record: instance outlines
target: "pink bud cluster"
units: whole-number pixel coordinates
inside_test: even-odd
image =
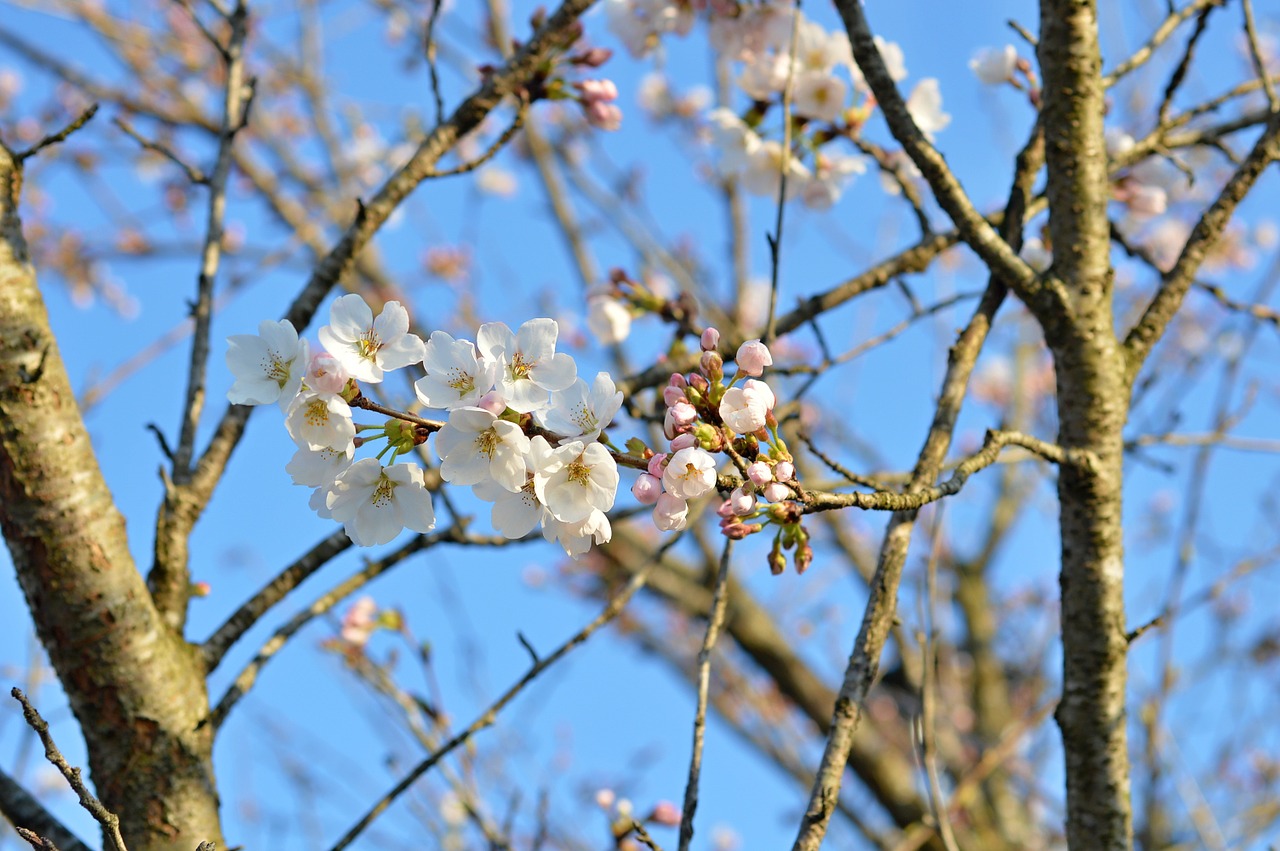
[[[578,81],[574,86],[580,93],[579,99],[588,123],[601,130],[614,131],[619,130],[622,120],[622,112],[615,102],[619,95],[615,84],[608,79]]]
[[[664,434],[670,442],[670,452],[653,454],[648,460],[648,468],[631,489],[640,503],[654,506],[654,522],[661,531],[682,530],[688,522],[689,501],[712,491],[717,483],[715,452],[723,452],[733,458],[745,478],[717,507],[722,535],[740,540],[771,525],[778,527],[776,550],[796,548],[796,568],[803,569],[812,557],[806,536],[800,524],[801,513],[795,499],[801,492],[792,458],[777,428],[775,391],[760,377],[773,360],[767,346],[757,339],[741,344],[734,359],[738,368],[726,382],[724,358],[717,352],[721,334],[714,328],[707,328],[700,336],[701,355],[696,373],[672,375],[662,391]]]

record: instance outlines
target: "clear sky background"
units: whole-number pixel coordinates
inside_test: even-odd
[[[336,619],[308,626],[269,666],[224,727],[216,755],[229,843],[280,851],[326,848],[421,755],[384,703],[374,700],[321,644],[336,632]],[[591,804],[596,788],[612,787],[643,810],[660,799],[681,800],[689,754],[694,695],[666,663],[609,628],[526,691],[476,743],[478,761],[501,767],[490,803],[499,809],[519,790],[523,826],[544,788],[558,820],[576,819],[596,848],[608,843],[605,817]],[[554,315],[583,375],[607,366],[606,354],[585,332],[583,294],[534,175],[510,150],[496,164],[517,174],[518,192],[508,199],[479,194],[470,178],[424,183],[375,243],[425,328],[433,329],[468,298],[480,322]],[[397,675],[412,690],[438,688],[456,725],[465,725],[528,667],[517,631],[545,654],[599,612],[551,548],[538,544],[487,552],[441,548],[414,558],[367,588],[381,605],[401,607],[414,634],[431,647],[435,685],[426,684],[408,647],[383,634],[370,645],[374,659],[398,653]],[[163,223],[153,187],[119,165],[102,169],[96,186],[55,165],[42,166],[30,178],[48,220],[84,234],[137,309],[125,316],[102,304],[76,305],[56,275],[41,280],[73,385],[81,392],[178,325],[195,288],[193,251],[142,263],[104,250],[122,216],[143,221],[156,242],[191,247],[203,231],[202,198],[186,219]],[[938,77],[950,123],[937,142],[980,209],[996,209],[1007,189],[1012,160],[1035,116],[1022,93],[981,86],[966,65],[977,48],[1012,43],[1031,56],[1006,19],[1037,29],[1035,3],[926,3],[868,3],[872,26],[904,48],[909,87],[924,77]],[[194,601],[188,635],[201,640],[246,597],[335,527],[313,515],[283,469],[294,448],[274,406],[259,410],[193,540],[193,578],[212,584],[210,597]],[[642,178],[645,225],[694,250],[715,293],[729,292],[724,210],[704,179],[709,155],[675,128],[647,123],[634,98],[639,79],[655,62],[629,59],[596,12],[587,17],[588,36],[618,52],[604,70],[622,90],[623,130],[590,140],[603,159]],[[1207,774],[1226,727],[1265,754],[1280,744],[1264,713],[1277,699],[1275,679],[1246,679],[1235,663],[1275,621],[1266,604],[1280,591],[1274,571],[1241,584],[1229,633],[1205,607],[1187,618],[1174,645],[1199,683],[1195,693],[1180,692],[1168,716],[1186,776]],[[814,392],[825,415],[876,447],[884,469],[909,468],[924,436],[951,335],[973,308],[969,299],[817,382]],[[105,475],[127,522],[138,565],[149,565],[162,457],[147,424],[176,433],[187,351],[183,344],[153,358],[86,415]],[[828,287],[916,239],[915,221],[871,173],[857,180],[831,213],[787,208],[780,305]],[[390,42],[374,4],[335,2],[324,6],[326,63],[344,122],[356,108],[391,144],[403,140],[405,120],[433,115],[424,73],[398,70],[411,45]],[[775,849],[791,841],[807,793],[713,719],[708,732],[696,847],[709,848],[721,827],[744,849]],[[807,575],[768,576],[763,545],[751,541],[738,549],[734,573],[778,609],[795,645],[832,683],[838,682],[864,603],[861,588],[821,555]],[[1213,457],[1205,516],[1186,587],[1192,594],[1222,576],[1241,554],[1275,546],[1276,456],[1221,452]],[[1129,623],[1144,623],[1162,607],[1175,551],[1151,524],[1181,516],[1190,448],[1152,450],[1150,457],[1179,464],[1175,473],[1135,462],[1127,487]],[[1132,430],[1204,432],[1220,373],[1181,369],[1197,352],[1231,350],[1255,327],[1193,292],[1188,305],[1199,321],[1162,346],[1171,376],[1136,410]],[[1052,482],[1031,493],[1032,508],[1009,542],[993,579],[1004,593],[1043,597],[1044,609],[1024,617],[1009,649],[1050,642],[1048,675],[1056,680],[1057,543]],[[303,255],[265,269],[255,249],[227,260],[221,282],[249,276],[215,317],[206,436],[232,380],[222,363],[226,335],[253,332],[262,319],[279,317],[307,276]],[[1180,103],[1208,97],[1249,75],[1236,12],[1215,17]],[[2,24],[98,75],[121,76],[92,38],[73,22],[5,5]],[[210,682],[216,697],[279,624],[382,549],[343,553],[247,635]],[[821,324],[833,350],[844,351],[905,319],[908,303],[892,287],[827,315]],[[0,763],[39,787],[84,838],[95,834],[70,797],[50,786],[16,708],[0,705]],[[4,552],[0,562],[0,680],[22,685],[35,653],[30,622]],[[1254,438],[1278,434],[1275,328],[1260,328],[1245,370],[1258,395],[1235,431]],[[1145,39],[1165,5],[1153,1],[1103,5],[1103,49],[1109,68]],[[962,251],[910,284],[923,303],[981,290],[986,280],[973,257]],[[414,808],[431,810],[440,788],[430,783],[412,801],[399,803],[358,847],[424,848]],[[1130,123],[1129,106],[1160,90],[1179,39],[1113,94],[1114,122],[1138,135],[1151,111]],[[469,242],[476,273],[465,293],[427,278],[420,265],[427,248]],[[677,88],[708,84],[704,28],[668,44],[664,61]],[[612,227],[616,217],[579,203],[600,266],[635,269],[635,253]],[[946,509],[947,546],[964,551],[993,491],[977,480]],[[1242,301],[1276,273],[1276,254],[1258,247],[1250,264],[1206,273]],[[281,231],[261,209],[234,196],[230,217],[252,248],[270,252],[283,246]],[[73,721],[55,681],[31,690],[71,759],[84,761]],[[47,93],[50,82],[0,46],[0,66],[22,73],[23,91],[0,125],[4,133]],[[441,21],[445,40],[482,57],[471,5],[460,1]],[[758,200],[752,204],[752,268],[763,280],[774,205]],[[1274,173],[1240,211],[1245,233],[1266,226],[1278,200]],[[966,405],[957,446],[973,448],[1001,412],[979,402]],[[105,115],[61,151],[129,146]],[[263,34],[277,46],[293,45],[288,5],[266,4],[259,11]],[[639,322],[628,352],[632,364],[646,364],[666,339],[649,318]],[[1156,642],[1134,649],[1132,693],[1152,692]],[[1050,721],[1027,744],[1048,772],[1062,773]],[[1007,306],[993,344],[1004,349],[1027,334],[1019,306]],[[1229,799],[1205,786],[1197,791],[1226,826],[1234,815]],[[456,104],[472,83],[446,64],[445,101]],[[815,353],[812,334],[798,331],[784,356],[800,362]],[[901,611],[910,628],[918,623],[915,586],[907,581]],[[1124,267],[1121,282],[1146,293],[1151,275]],[[1184,419],[1172,426],[1162,414],[1169,398],[1185,400]],[[1275,8],[1261,3],[1262,32],[1280,37]],[[887,518],[867,515],[858,526],[873,541]],[[805,12],[833,28],[832,10],[814,1]],[[849,847],[851,834],[839,826],[829,846]],[[655,839],[673,848],[675,831],[656,828]],[[525,22],[533,4],[515,3],[514,21]],[[867,135],[889,142],[878,115]],[[488,512],[460,494],[484,527]],[[207,145],[192,137],[190,151],[207,159]],[[928,551],[923,539],[916,544],[913,571]],[[625,440],[636,428],[624,420],[614,432]],[[446,329],[473,338],[475,329],[454,323]],[[1218,159],[1204,190],[1220,184]],[[1036,433],[1054,436],[1048,415]]]

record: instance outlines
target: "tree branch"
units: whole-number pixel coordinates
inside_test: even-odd
[[[52,842],[63,851],[92,851],[89,847],[71,832],[7,773],[0,769],[0,813],[16,828],[25,828]]]

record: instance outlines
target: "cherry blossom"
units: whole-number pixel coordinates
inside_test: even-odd
[[[688,516],[688,504],[686,500],[670,493],[663,493],[657,499],[653,513],[654,525],[661,531],[680,531],[686,527]]]
[[[916,85],[907,101],[907,108],[912,118],[925,137],[932,141],[935,133],[944,129],[951,122],[951,116],[942,110],[942,100],[938,80],[934,78],[924,78]]]
[[[450,412],[449,420],[436,436],[436,452],[442,458],[441,474],[445,481],[463,485],[474,485],[490,478],[508,491],[516,492],[522,489],[527,480],[524,456],[530,451],[530,440],[516,423],[498,419],[492,412],[476,407],[460,407]]]
[[[573,441],[553,450],[553,462],[535,476],[538,496],[551,514],[559,521],[572,524],[584,520],[594,511],[607,511],[613,506],[619,479],[617,464],[604,446],[598,443],[584,444],[580,441]]]
[[[388,543],[406,527],[422,534],[435,528],[435,515],[430,493],[425,488],[422,470],[416,465],[401,463],[384,468],[377,459],[367,458],[355,462],[336,478],[326,503],[334,519],[343,522],[348,536],[357,545],[370,546]]]
[[[344,451],[353,444],[355,430],[350,407],[340,395],[310,391],[303,391],[296,399],[286,418],[286,427],[291,437],[298,445],[307,447],[313,450],[336,449]]]
[[[686,500],[695,499],[711,491],[716,485],[716,463],[714,457],[707,451],[697,447],[683,448],[672,455],[663,473],[663,484],[667,492]]]
[[[497,364],[480,358],[473,343],[465,340],[456,340],[446,332],[438,330],[431,334],[425,346],[423,364],[426,374],[414,383],[414,389],[419,400],[427,407],[448,410],[468,406],[476,406],[482,396],[492,389],[496,379]]]
[[[725,425],[737,434],[752,434],[765,427],[768,410],[763,394],[739,387],[731,387],[725,392],[719,407],[719,413]]]
[[[576,365],[569,355],[555,352],[558,324],[548,317],[528,320],[514,334],[503,322],[487,323],[479,328],[477,343],[482,355],[491,362],[500,363],[499,384],[509,407],[520,413],[526,413],[548,407],[548,393],[569,387],[576,378]]]
[[[969,63],[969,67],[984,85],[998,85],[1012,80],[1018,57],[1014,45],[1007,44],[1002,48],[985,48],[978,51]]]
[[[282,411],[287,411],[301,387],[308,359],[308,343],[300,339],[289,320],[260,322],[258,335],[235,335],[227,338],[226,364],[236,379],[227,394],[230,403],[245,405],[259,405],[277,402]]]
[[[773,362],[771,354],[767,346],[759,340],[750,340],[743,343],[739,348],[736,355],[736,361],[739,371],[744,375],[756,377],[761,375],[765,367],[772,366]]]
[[[629,336],[632,320],[631,314],[625,303],[610,295],[593,295],[588,298],[587,326],[594,336],[604,345],[611,345],[621,343]]]
[[[319,336],[326,349],[337,358],[356,380],[371,383],[381,383],[385,371],[401,368],[422,360],[424,355],[424,344],[416,335],[408,333],[409,319],[406,309],[397,301],[387,302],[379,316],[375,319],[370,308],[358,294],[348,294],[337,299],[330,310],[330,324],[320,329]]]
[[[573,523],[566,523],[548,515],[544,520],[543,535],[545,540],[558,542],[569,556],[576,561],[582,558],[590,549],[593,543],[597,545],[607,543],[611,538],[611,524],[606,514],[602,511],[597,510],[592,512],[583,520]]]
[[[551,407],[542,413],[541,418],[546,428],[565,437],[579,437],[585,442],[594,441],[610,423],[621,407],[623,395],[616,387],[608,372],[598,372],[590,386],[580,377],[569,387],[562,391],[554,392],[551,397]]]

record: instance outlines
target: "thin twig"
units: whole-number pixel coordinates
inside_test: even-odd
[[[549,655],[534,665],[465,729],[456,735],[415,767],[398,783],[375,803],[372,807],[329,851],[341,851],[349,846],[391,803],[408,789],[423,775],[450,753],[470,740],[473,735],[495,723],[499,712],[544,671],[586,640],[598,630],[616,618],[636,592],[642,588],[654,566],[659,563],[666,551],[681,538],[677,535],[667,542],[641,570],[637,572],[624,588],[612,597],[601,613]]]
[[[791,162],[792,119],[792,102],[802,0],[796,0],[792,15],[787,76],[783,91],[782,107],[783,132],[780,168],[780,175],[774,233],[766,235],[771,257],[770,295],[767,320],[762,339],[766,345],[772,345],[776,335],[776,313],[779,285],[781,245],[789,170]]]
[[[77,795],[81,805],[100,825],[115,851],[128,851],[120,833],[118,816],[107,809],[87,788],[81,778],[81,769],[71,767],[56,745],[49,731],[47,724],[21,690],[15,687],[9,692],[22,706],[25,721],[39,737],[44,747],[46,759],[59,770]]]
[[[52,846],[65,851],[90,851],[89,847],[75,836],[12,777],[0,769],[0,812],[18,831],[27,830],[44,841],[57,844]],[[28,842],[32,841],[24,835]]]
[[[1280,98],[1277,94],[1273,81],[1267,69],[1264,57],[1260,47],[1255,25],[1251,0],[1242,0],[1244,26],[1250,51],[1256,70],[1265,92],[1272,112],[1280,112]]]
[[[200,647],[207,671],[212,672],[218,667],[228,650],[268,611],[299,585],[336,556],[351,546],[351,541],[344,530],[340,529],[316,544],[258,591],[254,596],[239,607]]]
[[[631,829],[635,834],[637,839],[644,845],[653,851],[663,851],[662,847],[650,836],[645,827],[638,821],[632,818]]]
[[[728,578],[733,540],[726,539],[720,560],[719,569],[716,578],[706,632],[698,658],[697,691],[697,706],[694,722],[692,751],[680,825],[678,851],[688,851],[693,834],[693,820],[697,809],[710,675],[711,656],[726,611]]]
[[[25,151],[14,154],[14,158],[19,164],[34,156],[44,149],[62,142],[92,119],[98,110],[98,104],[94,103],[88,107],[76,118],[58,132],[46,136]]]
[[[133,139],[143,148],[160,154],[175,164],[183,171],[190,182],[196,185],[209,185],[209,178],[197,168],[185,162],[169,147],[160,143],[150,140],[140,134],[122,118],[117,117],[112,120],[116,126]]]
[[[440,12],[442,4],[441,0],[432,0],[432,6],[425,30],[424,41],[424,53],[429,71],[432,91],[436,113],[436,122],[437,126],[444,122],[444,107],[436,61],[436,46],[434,38],[434,31]]]

